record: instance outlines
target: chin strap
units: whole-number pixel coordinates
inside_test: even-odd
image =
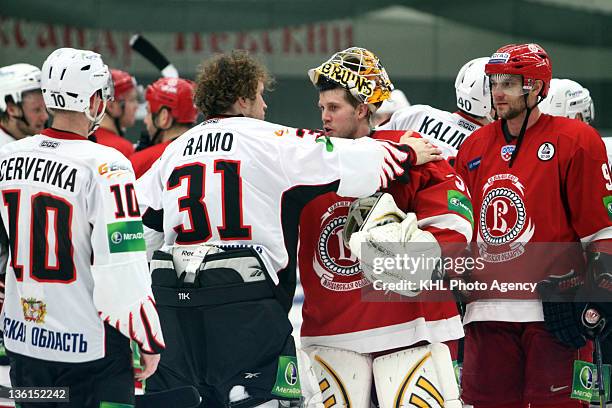
[[[21,102],[17,104],[14,105],[18,106],[21,112],[21,116],[16,116],[8,115],[11,117],[17,120],[19,120],[23,122],[27,127],[30,127],[30,122],[26,119],[23,107]]]
[[[538,101],[536,103],[533,107],[528,107],[528,94],[524,94],[524,97],[526,109],[526,114],[517,139],[517,143],[515,149],[512,153],[511,157],[509,161],[509,168],[511,168],[518,155],[519,150],[522,144],[531,112],[544,98],[539,97]],[[505,130],[508,127],[504,126]],[[505,120],[503,124],[505,125]]]
[[[101,113],[100,113],[94,117],[92,117],[89,111],[89,109],[87,109],[84,113],[88,119],[92,122],[90,126],[90,129],[88,133],[88,136],[92,135],[98,128],[106,112],[106,107],[107,101],[103,100],[103,104],[102,108]]]

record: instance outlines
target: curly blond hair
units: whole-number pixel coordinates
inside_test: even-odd
[[[240,97],[255,99],[259,81],[263,82],[265,88],[269,90],[273,83],[273,79],[263,64],[252,57],[244,50],[235,50],[228,54],[219,54],[205,61],[199,68],[194,99],[195,104],[205,117],[223,114],[227,112]]]

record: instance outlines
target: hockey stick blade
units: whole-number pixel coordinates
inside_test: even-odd
[[[161,71],[163,77],[178,77],[178,71],[160,51],[150,42],[140,34],[136,34],[130,38],[130,47],[137,52]]]
[[[183,386],[164,391],[142,394],[144,395],[136,395],[136,401],[135,408],[166,408],[170,407],[179,408],[194,408],[199,406],[201,402],[201,398],[195,387],[191,386]]]

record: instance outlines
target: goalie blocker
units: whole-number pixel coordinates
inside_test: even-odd
[[[166,348],[156,372],[147,382],[146,392],[157,392],[189,384],[196,387],[206,407],[253,407],[268,402],[267,406],[279,400],[300,401],[301,395],[294,342],[291,335],[292,327],[277,291],[257,253],[249,248],[223,250],[205,245],[174,246],[168,251],[155,251],[151,263],[153,289],[157,302],[158,312],[166,340]]]

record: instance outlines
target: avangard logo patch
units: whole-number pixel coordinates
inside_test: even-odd
[[[144,251],[146,248],[144,237],[142,222],[140,221],[126,221],[124,222],[118,222],[107,225],[107,228],[109,247],[111,253],[131,252],[138,251]]]

